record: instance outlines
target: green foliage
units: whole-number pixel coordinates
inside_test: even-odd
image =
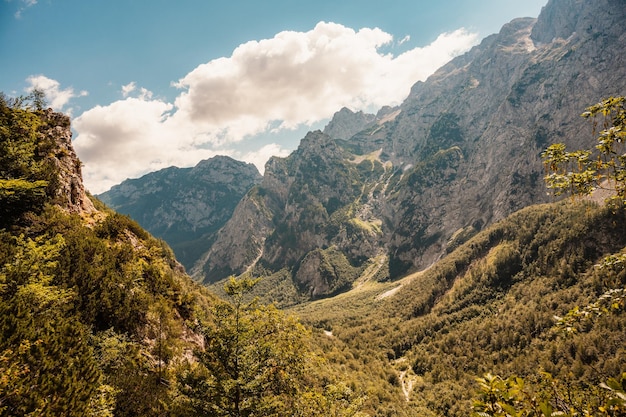
[[[298,391],[303,375],[306,353],[303,349],[304,328],[292,318],[286,317],[273,306],[258,307],[255,300],[249,301],[245,300],[255,282],[248,278],[239,280],[231,279],[224,287],[232,302],[215,305],[211,322],[204,323],[202,331],[206,347],[197,353],[199,364],[192,368],[184,383],[183,390],[191,397],[190,405],[194,412],[220,416],[282,415],[293,407],[293,399]]]
[[[42,236],[32,240],[21,235],[13,238],[15,248],[12,261],[4,264],[0,270],[0,329],[1,333],[0,350],[4,359],[3,374],[11,381],[9,390],[7,384],[0,393],[3,408],[8,415],[38,415],[45,416],[68,415],[83,415],[89,407],[89,400],[94,392],[100,373],[86,338],[87,330],[81,323],[74,323],[71,311],[72,292],[53,285],[53,279],[58,267],[58,259],[66,241],[59,234],[49,238]]]
[[[565,385],[554,379],[550,374],[544,372],[539,375],[537,386],[532,387],[527,384],[523,378],[513,376],[506,379],[489,374],[476,379],[479,386],[477,397],[474,401],[472,417],[543,417],[564,416],[568,417],[579,416],[621,416],[626,415],[626,373],[622,374],[620,378],[609,378],[607,383],[603,383],[598,387],[589,387],[586,391],[570,385]]]
[[[21,213],[42,205],[45,199],[48,182],[43,180],[35,181],[29,181],[21,179],[0,179],[0,212],[4,218],[16,213]]]
[[[577,306],[571,310],[564,317],[555,316],[556,324],[557,328],[568,333],[577,333],[581,331],[581,328],[589,328],[589,322],[605,314],[616,314],[624,310],[626,302],[626,289],[622,288],[614,288],[608,290],[603,294],[594,302],[586,306],[582,307]]]
[[[208,301],[207,296],[178,270],[170,249],[143,232],[139,237],[132,232],[137,227],[124,217],[101,213],[109,221],[99,220],[89,228],[79,216],[67,214],[49,205],[39,215],[24,216],[22,227],[13,226],[12,232],[0,231],[0,404],[4,409],[0,415],[135,416],[161,415],[172,407],[174,392],[167,382],[184,350],[191,347],[182,338],[185,319],[193,320],[195,310]]]
[[[56,168],[47,158],[47,150],[51,144],[40,134],[40,129],[44,127],[45,121],[41,114],[28,108],[22,108],[21,102],[8,100],[3,95],[0,100],[0,213],[2,218],[0,226],[5,222],[9,223],[25,212],[40,210],[48,195],[52,194],[55,182]]]
[[[315,340],[334,373],[346,375],[349,386],[367,393],[364,409],[374,415],[382,415],[390,404],[395,404],[395,415],[437,415],[464,416],[469,415],[476,374],[516,375],[533,384],[537,369],[545,369],[559,386],[579,387],[576,395],[591,402],[602,382],[626,368],[623,331],[626,319],[622,309],[609,308],[610,298],[602,301],[609,312],[578,324],[575,335],[566,335],[556,329],[554,316],[563,317],[577,306],[593,305],[605,292],[624,284],[626,273],[612,254],[620,253],[626,244],[626,215],[586,202],[568,202],[529,207],[478,233],[429,269],[397,281],[359,288],[337,297],[294,308],[305,323],[320,329]],[[610,258],[612,267],[597,267]],[[397,363],[407,363],[411,369],[403,370]]]
[[[35,87],[27,96],[22,95],[14,97],[10,97],[0,91],[0,106],[15,109],[24,109],[32,111],[33,110],[39,111],[44,109],[47,105],[47,99],[44,91]]]
[[[582,116],[593,120],[595,132],[598,116],[603,118],[597,140],[596,151],[588,150],[567,151],[565,145],[561,143],[554,144],[548,147],[542,155],[546,167],[549,173],[545,178],[548,187],[555,190],[556,195],[567,193],[574,195],[585,196],[598,189],[607,189],[611,191],[610,201],[622,204],[626,202],[626,153],[624,153],[624,143],[626,139],[626,97],[610,97],[587,109]]]
[[[250,299],[250,293],[257,281],[247,277],[236,280],[232,277],[224,287],[231,302],[215,304],[209,320],[203,321],[201,333],[204,337],[204,348],[196,352],[198,363],[190,365],[180,381],[180,389],[188,398],[184,406],[189,413],[216,416],[281,416],[285,415],[312,416],[322,415],[343,416],[359,416],[360,400],[345,386],[328,385],[323,389],[314,377],[317,360],[308,347],[308,332],[294,317],[286,315],[272,305],[259,305],[256,298]]]
[[[142,239],[148,239],[149,235],[140,225],[128,216],[117,213],[113,213],[106,217],[98,226],[96,230],[96,235],[100,238],[117,239],[127,231]]]

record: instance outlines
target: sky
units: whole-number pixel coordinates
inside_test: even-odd
[[[84,185],[96,195],[125,180],[170,166],[187,167],[219,154],[255,164],[261,173],[269,156],[288,156],[308,131],[323,128],[341,107],[374,113],[383,106],[401,104],[415,82],[423,80],[455,56],[463,53],[516,17],[537,17],[547,0],[390,0],[385,2],[368,0],[227,0],[0,0],[0,91],[10,96],[27,95],[34,87],[45,91],[49,106],[71,116],[74,147],[83,164]]]

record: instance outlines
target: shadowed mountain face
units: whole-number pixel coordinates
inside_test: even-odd
[[[622,23],[626,17],[624,1],[604,0],[594,3],[574,0],[552,0],[546,5],[538,19],[522,18],[514,20],[466,54],[451,61],[424,82],[417,82],[402,106],[382,109],[376,116],[341,109],[323,132],[312,132],[303,139],[298,149],[287,158],[274,158],[267,163],[264,179],[245,196],[193,273],[207,283],[249,270],[265,274],[287,269],[296,287],[313,298],[328,295],[349,287],[356,277],[375,266],[377,279],[393,279],[409,271],[428,266],[486,226],[523,207],[547,200],[540,154],[550,142],[564,142],[574,147],[589,146],[594,139],[592,128],[579,114],[588,106],[609,95],[621,94],[626,83],[624,54],[615,53],[626,40]]]
[[[252,186],[260,181],[261,177],[254,165],[236,161],[228,157],[219,156],[199,162],[194,168],[179,168],[173,167],[149,174],[139,179],[127,180],[97,197],[118,212],[129,215],[154,235],[167,241],[174,251],[178,259],[187,269],[191,268],[200,255],[208,249],[213,241],[213,235],[230,217],[235,207],[242,197]]]

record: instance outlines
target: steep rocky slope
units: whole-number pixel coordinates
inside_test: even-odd
[[[577,0],[550,0],[537,19],[523,18],[514,20],[466,54],[451,61],[425,81],[417,83],[401,107],[384,109],[377,117],[341,110],[327,127],[325,135],[320,132],[307,135],[296,152],[284,159],[274,158],[267,163],[264,180],[243,199],[196,270],[198,278],[211,282],[248,270],[267,275],[285,268],[299,290],[315,297],[346,289],[362,272],[377,264],[377,278],[395,278],[411,270],[425,268],[486,226],[523,207],[550,199],[545,191],[540,153],[550,143],[560,141],[576,147],[587,146],[594,140],[592,129],[578,114],[604,96],[623,94],[626,83],[626,58],[617,52],[626,41],[623,25],[626,13],[623,0],[602,0],[594,3]]]
[[[129,215],[152,234],[167,241],[174,251],[178,259],[187,269],[191,268],[198,257],[208,249],[213,241],[213,235],[231,216],[237,203],[251,187],[260,181],[261,177],[254,165],[240,162],[224,156],[218,156],[202,161],[192,168],[182,168],[172,167],[148,174],[138,179],[127,180],[98,196],[106,204],[121,213]]]

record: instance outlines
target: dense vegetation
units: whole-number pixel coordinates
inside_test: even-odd
[[[95,200],[97,212],[71,214],[53,198],[58,174],[50,158],[57,151],[41,132],[51,126],[34,101],[10,102],[3,96],[0,102],[0,196],[2,211],[0,230],[0,415],[59,416],[273,416],[414,416],[465,416],[471,413],[482,416],[625,415],[626,361],[626,268],[626,216],[620,187],[608,207],[589,200],[572,200],[526,208],[472,237],[431,268],[391,283],[375,280],[375,264],[358,278],[350,292],[291,308],[301,321],[253,296],[254,289],[269,289],[280,277],[230,279],[218,298],[187,278],[166,244],[148,234],[129,218],[112,212]],[[609,118],[599,138],[612,137],[618,145],[623,141],[624,101],[606,101],[589,110]],[[583,177],[602,185],[607,177],[614,182],[623,183],[622,166],[609,162],[616,149],[604,147],[602,165],[579,163],[580,171],[597,170]],[[587,192],[590,187],[561,187],[568,178],[582,184],[581,179],[560,167],[582,154],[552,146],[546,154],[548,167],[556,172],[559,187]],[[321,263],[334,252],[328,249],[320,252]]]
[[[305,322],[318,329],[319,344],[338,373],[349,379],[354,389],[367,392],[370,411],[380,415],[468,415],[477,387],[475,379],[483,374],[516,375],[533,381],[542,370],[549,373],[564,386],[580,388],[590,397],[601,382],[620,376],[626,365],[624,300],[616,298],[607,306],[610,313],[589,317],[576,326],[577,332],[561,332],[553,316],[567,317],[570,310],[592,306],[607,293],[625,286],[626,274],[618,264],[615,269],[594,267],[608,254],[617,253],[625,246],[626,219],[623,212],[616,213],[589,203],[569,202],[528,208],[482,232],[431,268],[396,283],[367,285],[335,299],[318,301],[295,309]],[[388,291],[400,287],[394,295]]]
[[[169,380],[175,359],[192,346],[180,336],[190,331],[186,323],[194,317],[193,309],[200,299],[208,303],[210,297],[201,293],[182,272],[167,246],[147,234],[129,218],[114,213],[101,206],[99,212],[89,215],[70,214],[53,199],[58,176],[53,157],[58,149],[43,132],[53,127],[36,101],[20,100],[12,101],[3,96],[0,105],[0,145],[2,157],[0,164],[1,199],[3,212],[0,235],[0,415],[62,416],[105,415],[153,415],[166,408],[173,388],[160,382]]]
[[[548,174],[548,182],[558,178],[558,189],[587,195],[594,188],[611,186],[616,192],[608,207],[585,200],[570,200],[553,204],[526,208],[478,234],[428,270],[410,276],[396,283],[356,287],[351,294],[302,306],[295,309],[306,322],[317,328],[321,348],[339,373],[350,377],[354,388],[368,393],[367,407],[377,415],[468,415],[471,408],[479,416],[625,415],[626,363],[625,269],[626,221],[623,204],[623,155],[615,150],[622,146],[625,130],[624,99],[607,99],[589,109],[585,117],[606,116],[599,138],[598,160],[591,159],[589,151],[581,164],[577,159],[583,152],[566,153],[562,146],[551,147],[545,154],[548,167],[561,177]]]
[[[130,218],[113,212],[94,199],[97,211],[71,214],[55,196],[54,186],[61,174],[55,168],[56,144],[47,140],[46,129],[56,129],[34,98],[10,100],[3,95],[0,101],[0,200],[3,211],[0,229],[0,416],[189,416],[201,414],[232,416],[275,415],[300,415],[357,415],[361,399],[350,388],[311,369],[314,364],[322,364],[309,349],[309,334],[299,322],[273,307],[243,298],[251,284],[248,280],[233,281],[228,288],[229,301],[220,300],[188,278],[165,243],[152,237]]]

